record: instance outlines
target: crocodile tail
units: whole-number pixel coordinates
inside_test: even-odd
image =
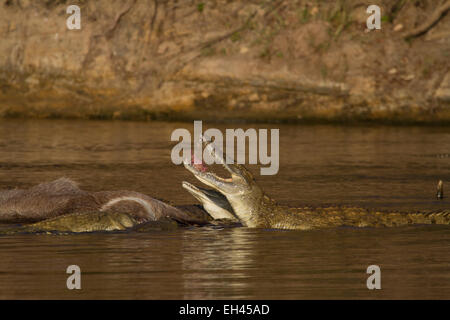
[[[372,212],[372,214],[360,215],[358,221],[356,221],[355,225],[360,226],[378,226],[391,227],[407,225],[420,224],[429,224],[450,225],[450,211],[441,211],[420,212],[412,213],[390,212]],[[355,220],[354,216],[352,220]]]
[[[450,225],[450,211],[434,211],[436,212],[416,213],[412,214],[408,214],[408,218],[411,222],[411,224],[433,224],[446,225]]]

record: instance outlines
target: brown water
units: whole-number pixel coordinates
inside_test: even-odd
[[[26,298],[227,299],[266,299],[359,298],[363,299],[396,298],[450,299],[450,226],[415,226],[389,229],[360,229],[344,228],[314,231],[289,231],[253,230],[244,228],[222,229],[199,228],[149,233],[57,235],[21,235],[0,237],[0,298]],[[274,198],[284,204],[353,204],[372,207],[412,208],[449,208],[450,200],[435,201],[435,187],[438,179],[450,182],[450,128],[416,127],[372,127],[286,126],[261,126],[280,129],[280,170],[277,176],[260,176],[258,167],[252,167],[260,184]],[[81,187],[90,190],[132,189],[179,204],[195,203],[194,199],[180,187],[182,179],[199,184],[182,166],[175,166],[170,161],[171,142],[170,135],[175,128],[184,127],[192,130],[192,123],[159,123],[6,120],[0,122],[0,188],[25,187],[64,176],[80,182]],[[79,265],[82,272],[82,291],[66,289],[66,267],[73,264]],[[381,290],[368,290],[366,286],[366,268],[373,263],[381,268]],[[211,125],[220,129],[243,127],[236,125]]]

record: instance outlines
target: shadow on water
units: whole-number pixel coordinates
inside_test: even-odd
[[[229,228],[221,229],[199,228],[160,232],[63,235],[24,235],[0,237],[0,298],[33,298],[218,299],[265,299],[362,298],[450,299],[450,228],[443,226],[415,226],[384,229],[363,229],[343,228],[302,232]],[[449,200],[438,201],[434,199],[437,180],[450,181],[450,128],[381,127],[280,126],[280,173],[273,177],[255,175],[263,188],[279,202],[293,205],[330,203],[399,208],[449,208]],[[181,180],[187,180],[199,184],[182,168],[170,163],[170,150],[175,143],[169,141],[171,132],[178,127],[192,128],[192,124],[115,122],[49,121],[8,121],[0,124],[0,188],[26,187],[63,176],[79,181],[82,188],[93,190],[132,189],[179,204],[196,203],[181,187]],[[79,265],[82,272],[82,290],[68,290],[66,268],[73,264]],[[368,290],[366,268],[374,264],[380,266],[382,290]]]

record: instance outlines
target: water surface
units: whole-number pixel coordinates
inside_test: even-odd
[[[294,231],[255,230],[242,228],[223,229],[197,228],[151,233],[57,235],[26,235],[4,236],[0,238],[0,298],[167,299],[265,299],[362,298],[450,299],[450,228],[443,226],[415,226],[384,229],[363,229],[343,228],[302,232]],[[341,127],[337,126],[237,125],[210,125],[220,129],[244,127],[280,128],[280,172],[274,176],[260,176],[258,167],[250,166],[259,183],[266,192],[281,203],[292,205],[313,204],[345,204],[408,210],[449,208],[450,200],[435,200],[435,188],[438,180],[450,181],[450,128],[436,127]],[[64,176],[77,180],[81,187],[88,190],[110,190],[125,189],[139,191],[176,204],[192,204],[196,201],[180,187],[182,179],[200,185],[182,166],[174,166],[170,160],[170,152],[175,143],[170,141],[172,130],[182,127],[193,129],[190,123],[164,123],[0,120],[0,188],[27,187]],[[72,264],[80,265],[82,272],[82,291],[66,289],[66,267]],[[366,286],[366,268],[373,264],[380,265],[382,274],[382,290],[368,290]]]

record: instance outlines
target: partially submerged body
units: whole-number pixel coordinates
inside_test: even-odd
[[[310,207],[294,208],[279,205],[265,194],[259,186],[250,172],[244,166],[237,164],[226,164],[226,161],[215,153],[216,148],[211,151],[217,163],[222,163],[224,167],[230,174],[231,178],[223,178],[208,170],[199,170],[189,162],[185,162],[185,166],[198,180],[224,195],[230,204],[235,215],[244,226],[252,228],[267,228],[284,229],[305,230],[343,226],[364,227],[389,227],[413,224],[439,224],[450,225],[450,210],[414,212],[391,212],[353,207],[336,207],[314,208]]]
[[[139,223],[130,215],[125,213],[91,212],[78,212],[55,217],[34,223],[19,225],[7,226],[0,229],[0,234],[31,233],[51,232],[56,231],[62,233],[94,232],[99,231],[119,231],[131,228],[137,225]]]
[[[0,222],[9,224],[0,228],[0,234],[51,232],[55,231],[60,233],[73,232],[120,231],[133,229],[137,231],[173,229],[179,225],[200,225],[215,224],[214,218],[222,219],[215,213],[223,211],[221,207],[229,205],[225,197],[218,192],[205,190],[201,203],[207,205],[212,216],[199,205],[183,206],[175,207],[141,193],[130,191],[114,191],[88,192],[80,189],[71,179],[62,178],[51,182],[43,183],[26,190],[19,189],[0,191]]]
[[[20,225],[4,225],[0,227],[0,235],[5,235],[29,233],[49,233],[64,234],[73,233],[125,231],[133,230],[137,232],[160,231],[174,230],[178,228],[179,223],[169,218],[163,218],[157,221],[139,222],[134,219],[131,214],[116,212],[84,212],[82,213],[73,213],[60,216],[33,223]]]
[[[225,169],[230,173],[231,178],[223,178],[208,170],[185,162],[185,166],[200,181],[213,188],[213,190],[196,187],[184,181],[182,186],[200,201],[201,205],[175,207],[140,193],[131,191],[114,191],[92,192],[83,191],[71,180],[62,178],[52,182],[41,184],[27,190],[9,190],[0,192],[0,222],[19,223],[23,224],[0,229],[0,234],[8,234],[20,232],[81,232],[133,230],[140,231],[173,229],[180,225],[220,225],[243,226],[253,228],[264,228],[305,230],[343,226],[362,227],[389,227],[413,224],[439,224],[450,225],[450,211],[398,212],[391,212],[353,207],[309,207],[293,208],[280,205],[266,195],[255,181],[252,175],[244,166],[235,164],[224,164]]]
[[[128,213],[139,222],[154,221],[167,216],[184,221],[196,221],[183,212],[161,201],[152,198],[144,194],[132,191],[113,191],[91,192],[81,190],[76,183],[69,179],[62,178],[51,182],[40,184],[29,189],[23,190],[15,189],[0,192],[0,222],[35,222],[71,213],[80,212],[123,212]]]

